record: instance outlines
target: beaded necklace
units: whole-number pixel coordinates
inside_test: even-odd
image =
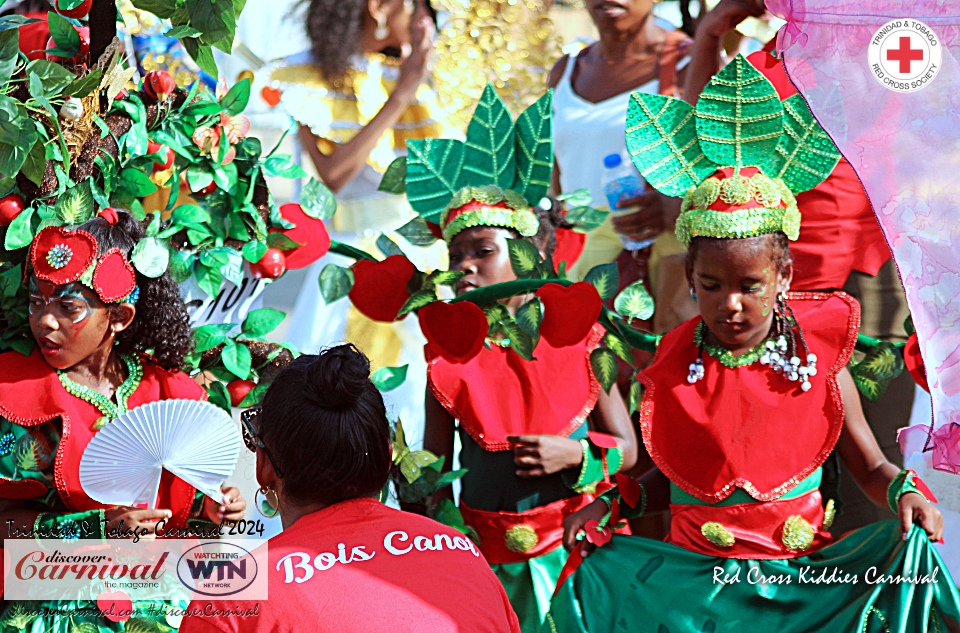
[[[726,348],[710,344],[706,342],[706,327],[705,323],[701,321],[695,331],[694,340],[695,344],[703,349],[723,365],[729,368],[737,368],[747,366],[757,362],[768,349],[767,343],[775,341],[773,337],[766,339],[754,347],[743,354],[736,356]]]
[[[90,426],[91,431],[97,431],[111,421],[127,411],[127,402],[139,386],[143,375],[142,365],[135,355],[120,355],[127,369],[127,377],[117,388],[115,392],[116,403],[102,394],[87,387],[72,381],[64,371],[57,370],[59,379],[65,390],[72,395],[95,406],[103,415]]]

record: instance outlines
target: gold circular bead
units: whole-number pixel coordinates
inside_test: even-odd
[[[519,553],[525,553],[533,549],[539,542],[539,538],[534,528],[527,524],[519,524],[510,527],[506,532],[504,538],[505,546],[511,551]]]
[[[731,547],[735,544],[736,540],[733,534],[721,524],[716,522],[706,522],[701,527],[701,532],[706,539],[715,545],[726,548]]]
[[[815,533],[813,526],[805,519],[798,515],[793,515],[786,520],[783,527],[782,541],[785,547],[791,550],[804,550],[808,548],[813,544]]]

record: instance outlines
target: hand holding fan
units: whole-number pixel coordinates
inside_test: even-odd
[[[212,498],[221,499],[220,485],[234,471],[242,446],[240,431],[228,415],[216,406],[203,401],[170,399],[149,403],[131,410],[111,422],[95,435],[85,450],[80,463],[81,486],[91,498],[101,503],[134,506],[145,503],[150,509],[156,506],[162,470],[167,470]]]

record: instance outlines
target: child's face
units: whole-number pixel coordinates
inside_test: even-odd
[[[459,295],[472,289],[517,279],[510,262],[507,239],[517,238],[516,234],[508,229],[482,226],[465,229],[457,234],[449,243],[449,269],[453,271],[463,271],[465,275],[456,286],[456,294]]]
[[[111,322],[108,308],[91,289],[77,282],[64,285],[57,285],[30,277],[29,320],[32,332],[46,363],[56,369],[67,369],[87,358],[108,341]]]
[[[777,293],[787,291],[792,275],[792,269],[789,265],[778,271],[772,241],[767,235],[754,238],[704,240],[699,246],[695,260],[687,271],[688,280],[697,295],[697,302],[703,319],[712,334],[723,346],[733,350],[746,350],[759,344],[769,335]]]

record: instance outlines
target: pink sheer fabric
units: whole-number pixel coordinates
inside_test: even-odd
[[[919,339],[933,399],[934,419],[932,427],[914,427],[901,433],[901,446],[907,454],[924,450],[934,468],[960,474],[960,66],[960,1],[948,0],[766,0],[767,8],[788,21],[778,37],[788,73],[816,116],[860,177],[897,263]],[[917,19],[933,29],[943,45],[943,57],[938,76],[923,89],[912,93],[897,93],[886,88],[873,77],[868,59],[868,46],[877,30],[892,19]]]

